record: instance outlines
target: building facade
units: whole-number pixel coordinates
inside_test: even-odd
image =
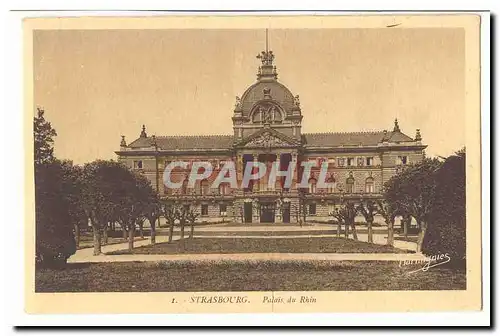
[[[402,132],[396,119],[391,131],[331,133],[302,133],[303,114],[298,95],[294,95],[288,88],[279,82],[273,52],[265,50],[259,55],[260,63],[256,82],[246,89],[241,98],[237,96],[233,112],[233,135],[195,136],[148,136],[144,125],[140,137],[127,145],[123,135],[120,150],[116,152],[119,161],[147,176],[165,202],[188,204],[199,212],[201,222],[232,221],[246,223],[294,223],[305,217],[307,221],[326,221],[336,205],[343,200],[378,199],[382,197],[382,185],[395,174],[400,167],[423,160],[425,147],[418,128],[414,139]],[[251,161],[264,162],[268,168],[275,163],[284,172],[291,165],[296,165],[292,185],[287,188],[283,178],[278,178],[275,185],[268,185],[270,168],[264,177],[245,188],[240,188],[245,165]],[[192,163],[198,161],[209,161],[213,167],[213,173],[207,179],[199,181],[192,188],[188,187],[187,179]],[[212,183],[227,161],[231,161],[235,164],[238,188],[232,188],[228,182],[212,189]],[[182,182],[181,188],[167,188],[163,182],[163,172],[167,164],[174,161],[188,162],[186,169],[176,169],[172,174],[172,181]],[[308,177],[307,189],[298,187],[303,171],[301,164],[305,161],[312,161],[316,163]],[[327,188],[319,188],[317,184],[320,173],[320,166],[325,162],[329,162],[326,176]]]

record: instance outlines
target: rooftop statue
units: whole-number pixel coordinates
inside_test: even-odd
[[[260,59],[262,63],[262,65],[272,65],[273,63],[274,57],[275,57],[272,51],[262,51],[261,54],[257,55],[256,58]]]

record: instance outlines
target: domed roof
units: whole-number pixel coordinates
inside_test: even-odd
[[[294,96],[288,88],[275,80],[270,81],[259,81],[249,87],[244,93],[241,99],[241,108],[243,116],[248,116],[254,104],[268,97],[264,92],[265,89],[269,89],[269,98],[276,102],[284,109],[287,114],[291,114],[291,110],[295,107],[295,103]]]

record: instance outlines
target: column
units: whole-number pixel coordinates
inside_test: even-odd
[[[277,171],[281,170],[280,169],[280,165],[281,153],[277,153],[276,156],[276,160],[275,164],[277,167]],[[281,177],[278,177],[275,182],[274,189],[278,190],[282,190],[280,181]]]
[[[295,169],[293,175],[292,184],[292,188],[296,190],[297,188],[297,183],[300,183],[300,181],[298,181],[298,174],[299,168],[297,164],[298,163],[297,152],[291,153],[292,159],[290,163],[290,164],[295,166]]]
[[[259,186],[260,181],[258,180],[253,180],[253,187],[252,191],[254,192],[259,191],[259,190],[260,184]],[[254,172],[255,167],[255,163],[259,162],[258,161],[258,154],[253,154],[254,169],[253,167],[252,172]]]
[[[252,203],[252,210],[253,218],[252,222],[255,223],[259,223],[260,221],[260,210],[259,201],[256,199],[254,199]]]
[[[241,185],[241,182],[243,178],[244,167],[243,166],[243,155],[241,154],[237,154],[236,159],[236,163],[237,179],[238,185]]]
[[[279,204],[278,200],[276,203],[275,214],[275,223],[282,223],[282,218],[283,204]]]

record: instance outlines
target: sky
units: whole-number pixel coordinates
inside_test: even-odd
[[[34,108],[41,107],[58,134],[55,140],[55,153],[58,158],[71,160],[79,164],[98,159],[115,159],[122,134],[128,143],[138,138],[143,123],[149,135],[187,135],[232,134],[232,117],[236,96],[241,96],[247,87],[255,82],[259,61],[255,56],[265,48],[265,31],[261,29],[189,29],[183,30],[165,29],[161,30],[37,30],[33,34]],[[429,155],[447,156],[465,145],[465,49],[464,30],[459,28],[343,29],[273,29],[269,31],[269,47],[275,55],[279,81],[288,87],[294,95],[300,95],[303,118],[302,132],[342,132],[392,129],[397,117],[402,131],[413,138],[419,127]]]

